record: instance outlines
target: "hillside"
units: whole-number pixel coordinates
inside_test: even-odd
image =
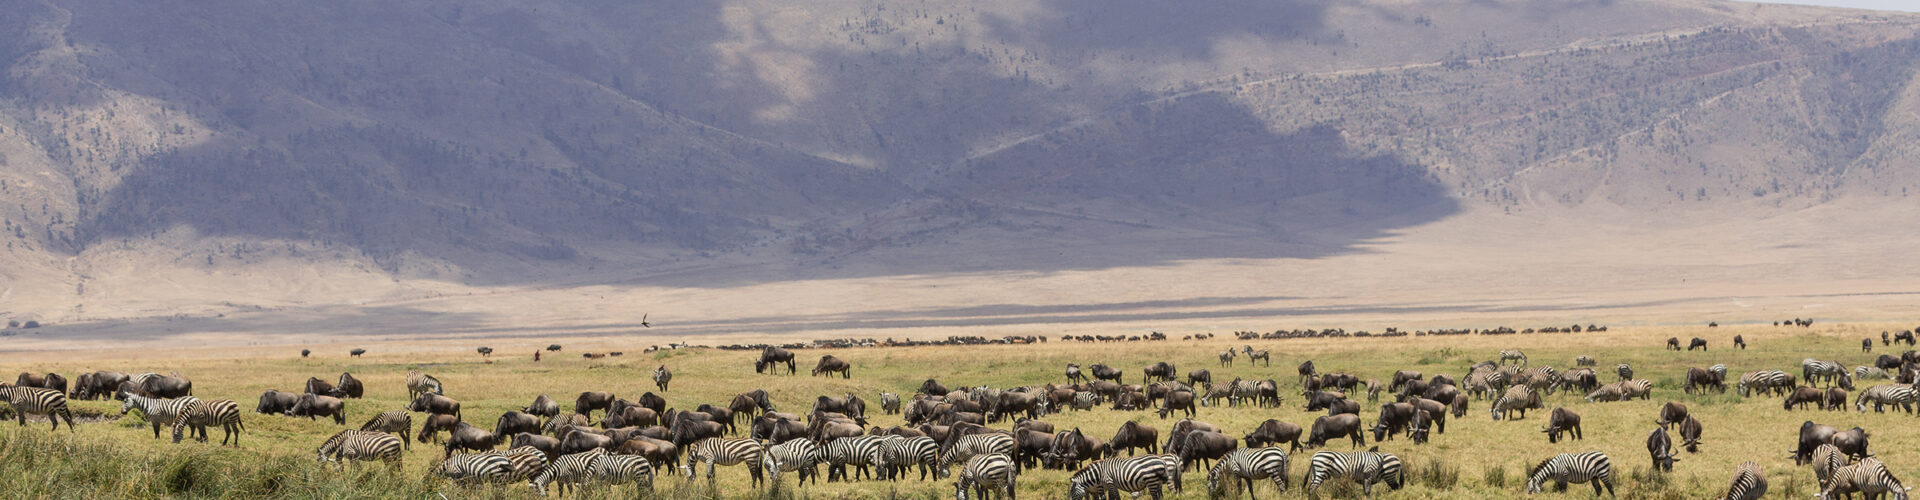
[[[517,286],[566,287],[595,284],[704,285],[826,276],[1112,268],[1211,258],[1316,258],[1358,251],[1364,244],[1450,218],[1518,215],[1572,225],[1689,213],[1746,224],[1834,203],[1901,203],[1920,180],[1920,86],[1914,85],[1920,16],[1700,0],[1528,1],[1410,0],[1218,2],[1199,7],[1148,1],[820,2],[357,2],[277,5],[163,0],[126,6],[40,0],[0,20],[0,210],[9,243],[0,258],[0,316],[76,321],[391,301]]]

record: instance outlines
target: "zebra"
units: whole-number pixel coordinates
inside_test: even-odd
[[[952,445],[942,455],[938,469],[950,469],[955,463],[963,463],[974,455],[999,453],[1018,459],[1016,443],[1013,438],[1006,434],[995,432],[962,436],[954,440]]]
[[[582,452],[561,456],[548,463],[542,470],[539,475],[530,481],[529,487],[540,496],[546,496],[546,486],[559,481],[558,492],[564,495],[571,484],[575,489],[591,480],[595,474],[594,462],[606,454],[604,449],[594,448]]]
[[[1499,363],[1504,364],[1509,360],[1517,360],[1521,366],[1525,366],[1527,363],[1526,355],[1522,351],[1515,349],[1499,351]]]
[[[1714,364],[1706,370],[1715,377],[1716,384],[1720,387],[1720,392],[1724,393],[1724,383],[1728,369],[1725,364]]]
[[[1734,478],[1724,498],[1726,500],[1759,500],[1764,497],[1768,487],[1764,470],[1753,461],[1746,461],[1739,465],[1736,469]]]
[[[1094,405],[1098,403],[1099,397],[1097,394],[1090,392],[1079,392],[1075,394],[1073,401],[1069,404],[1071,409],[1078,411],[1090,410]]]
[[[763,468],[771,473],[773,482],[778,482],[780,473],[794,471],[799,471],[799,483],[803,483],[811,477],[817,486],[818,480],[817,466],[825,460],[824,450],[809,439],[792,439],[783,443],[767,448],[763,456]]]
[[[1596,495],[1600,494],[1603,486],[1610,497],[1615,496],[1613,490],[1610,461],[1604,453],[1597,451],[1588,451],[1576,453],[1563,453],[1542,461],[1531,470],[1526,492],[1530,495],[1539,493],[1545,481],[1551,479],[1556,483],[1556,490],[1563,490],[1567,483],[1578,483],[1591,482]]]
[[[364,461],[383,460],[397,472],[402,465],[403,449],[399,438],[387,433],[352,430],[344,430],[328,438],[316,451],[318,460],[324,462],[337,462],[343,468],[345,460],[359,460]]]
[[[1284,493],[1289,485],[1288,477],[1289,459],[1284,449],[1276,447],[1254,449],[1248,448],[1236,449],[1220,459],[1208,473],[1208,491],[1210,496],[1217,497],[1223,496],[1228,486],[1234,486],[1237,492],[1239,485],[1244,485],[1250,498],[1254,493],[1254,481],[1260,479],[1270,479],[1280,493]]]
[[[61,420],[65,421],[71,432],[77,432],[69,406],[67,396],[60,391],[42,388],[13,386],[8,384],[0,384],[0,401],[9,404],[12,408],[19,426],[25,426],[27,414],[45,415],[52,425],[51,430],[57,430]],[[158,427],[155,427],[156,439],[158,436]]]
[[[640,490],[648,493],[652,493],[655,474],[654,466],[644,457],[637,455],[603,455],[592,462],[591,476],[594,480],[612,485],[618,485],[624,483],[632,483]]]
[[[410,371],[407,376],[406,380],[406,384],[409,390],[408,400],[416,399],[420,394],[428,392],[444,395],[443,388],[440,382],[434,377],[418,371]]]
[[[828,466],[827,478],[829,482],[840,480],[856,480],[863,475],[872,477],[868,467],[874,464],[883,442],[902,438],[891,435],[866,435],[864,436],[840,438],[828,443],[825,449],[825,459]],[[857,466],[857,471],[850,476],[846,469],[848,465]]]
[[[521,446],[512,449],[500,455],[508,459],[512,465],[512,471],[509,479],[518,480],[530,480],[546,466],[548,456],[538,448],[531,446]],[[499,452],[489,451],[490,454],[500,454]]]
[[[1850,492],[1858,491],[1870,499],[1891,493],[1893,498],[1905,499],[1909,490],[1898,481],[1878,458],[1867,457],[1852,465],[1844,467],[1835,472],[1833,479],[1822,493],[1816,495],[1816,499],[1831,500],[1835,494],[1845,494],[1850,496]]]
[[[1823,489],[1829,485],[1835,472],[1848,463],[1847,458],[1833,445],[1829,443],[1823,443],[1811,453],[1811,462],[1817,481],[1818,486]]]
[[[1817,385],[1820,379],[1826,379],[1829,386],[1842,374],[1846,371],[1843,365],[1837,362],[1816,360],[1811,358],[1805,358],[1801,364],[1803,371],[1802,376],[1810,386]]]
[[[1508,416],[1514,411],[1519,411],[1522,419],[1532,399],[1536,397],[1532,388],[1525,385],[1515,385],[1507,389],[1490,407],[1492,420],[1502,420],[1503,416]]]
[[[761,465],[764,448],[758,443],[750,439],[742,438],[728,439],[714,436],[692,444],[687,450],[687,462],[680,468],[690,481],[698,477],[694,466],[704,460],[710,483],[714,482],[715,465],[746,465],[751,475],[753,487],[761,487],[763,480]]]
[[[891,481],[906,473],[910,466],[918,464],[920,473],[920,480],[926,480],[930,469],[935,480],[942,479],[946,474],[946,470],[938,467],[938,445],[930,437],[917,436],[900,439],[887,440],[881,443],[872,461],[884,478]]]
[[[1467,389],[1470,394],[1476,397],[1497,397],[1493,393],[1506,385],[1506,374],[1493,370],[1477,370],[1470,373],[1466,379]]]
[[[1866,380],[1869,379],[1885,379],[1890,378],[1886,372],[1882,369],[1876,366],[1857,366],[1854,371],[1856,379]]]
[[[666,392],[673,375],[671,371],[663,364],[658,366],[652,375],[652,378],[661,391]]]
[[[1743,397],[1750,396],[1753,391],[1765,391],[1769,389],[1771,381],[1770,372],[1766,370],[1758,370],[1743,374],[1736,388],[1738,393]]]
[[[880,404],[884,414],[899,414],[901,411],[901,400],[899,395],[889,392],[882,392],[880,395]]]
[[[1235,359],[1235,351],[1230,349],[1219,352],[1218,357],[1219,361],[1222,366],[1232,366],[1233,362]]]
[[[1619,363],[1616,368],[1616,372],[1621,381],[1629,380],[1633,378],[1634,375],[1634,371],[1631,365],[1627,363]]]
[[[198,399],[192,396],[170,399],[151,398],[132,394],[124,394],[123,407],[120,414],[125,415],[134,409],[139,409],[152,427],[155,439],[160,438],[159,431],[161,425],[173,425],[185,408],[194,403],[198,403]]]
[[[1621,382],[1622,396],[1622,401],[1630,399],[1636,396],[1643,400],[1649,399],[1652,386],[1651,381],[1644,379],[1635,379]]]
[[[197,441],[206,442],[209,438],[205,427],[212,425],[219,425],[223,431],[222,445],[226,445],[230,437],[234,446],[238,447],[240,434],[244,429],[239,405],[231,400],[201,400],[192,403],[181,409],[182,413],[174,419],[172,439],[174,443],[179,443],[183,437],[183,431],[192,428],[197,436]]]
[[[361,426],[359,430],[384,432],[396,435],[400,437],[404,446],[409,450],[411,445],[407,443],[411,438],[411,432],[412,418],[410,412],[403,410],[395,410],[380,413]]]
[[[449,457],[435,466],[432,471],[436,474],[446,477],[456,483],[469,482],[503,483],[509,480],[513,471],[513,464],[507,457],[495,454],[460,454]]]
[[[1866,410],[1866,404],[1871,402],[1876,412],[1883,412],[1883,405],[1891,405],[1908,412],[1913,412],[1916,403],[1920,403],[1920,393],[1910,386],[1895,384],[1888,384],[1871,387],[1861,392],[1856,398],[1856,409],[1863,414]]]
[[[1401,473],[1401,461],[1397,456],[1378,452],[1377,446],[1366,451],[1349,453],[1328,450],[1318,452],[1310,457],[1308,473],[1306,479],[1309,497],[1317,496],[1317,489],[1320,484],[1336,475],[1344,475],[1362,486],[1366,496],[1370,497],[1372,485],[1382,482],[1387,483],[1390,489],[1397,490],[1403,486],[1404,479]]]
[[[1123,491],[1131,493],[1148,492],[1154,500],[1163,499],[1162,487],[1170,482],[1174,474],[1173,467],[1156,455],[1128,458],[1116,458],[1097,461],[1076,472],[1069,480],[1069,499],[1078,500],[1094,495],[1111,496]]]
[[[1793,376],[1786,372],[1779,370],[1770,370],[1767,375],[1770,391],[1778,395],[1782,395],[1792,392],[1796,385]]]
[[[989,498],[989,492],[997,490],[1008,500],[1015,500],[1016,480],[1018,469],[1008,455],[998,454],[987,454],[971,458],[961,470],[955,484],[956,500],[967,500],[967,489],[971,485],[982,500]]]

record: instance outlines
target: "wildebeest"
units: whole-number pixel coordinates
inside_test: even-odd
[[[308,394],[332,396],[334,393],[334,386],[331,384],[316,377],[310,377],[305,386],[305,393]]]
[[[412,401],[406,409],[410,411],[438,414],[452,415],[457,418],[461,418],[460,404],[457,400],[434,393],[423,393]]]
[[[1396,433],[1404,432],[1411,421],[1416,408],[1412,405],[1407,403],[1390,403],[1382,405],[1375,425],[1372,429],[1376,441],[1383,441],[1389,439]]]
[[[1073,363],[1068,363],[1065,369],[1065,375],[1069,383],[1086,382],[1086,377],[1079,366]]]
[[[1672,472],[1673,462],[1681,460],[1675,455],[1670,437],[1664,429],[1657,428],[1650,435],[1646,444],[1652,463],[1652,468],[1656,471]]]
[[[347,372],[343,372],[339,378],[334,390],[334,396],[344,398],[362,398],[364,394],[364,384],[359,380]]]
[[[1798,445],[1794,453],[1795,465],[1805,465],[1810,461],[1813,450],[1822,444],[1828,444],[1838,431],[1834,427],[1820,424],[1816,424],[1811,421],[1805,421],[1799,431]]]
[[[1184,411],[1189,418],[1197,417],[1194,392],[1181,390],[1169,392],[1162,400],[1162,405],[1158,412],[1159,416],[1164,420],[1177,411]]]
[[[546,454],[549,460],[560,456],[560,439],[533,433],[519,433],[514,436],[509,446],[511,448],[519,448],[523,446],[530,446]]]
[[[765,373],[767,368],[779,363],[784,363],[788,366],[790,375],[797,373],[793,353],[785,349],[771,346],[767,346],[762,351],[761,357],[755,363],[755,367],[756,373]]]
[[[1724,383],[1710,371],[1696,367],[1690,367],[1687,373],[1683,392],[1690,394],[1697,392],[1704,393],[1707,388],[1716,388],[1720,393],[1725,391]]]
[[[1158,453],[1158,431],[1152,427],[1133,421],[1126,421],[1118,428],[1113,438],[1108,441],[1108,449],[1116,456],[1123,448],[1129,456],[1133,455],[1136,448],[1144,449],[1148,454]]]
[[[547,418],[552,418],[559,414],[559,408],[556,402],[545,394],[540,394],[532,403],[527,406],[522,408],[522,411],[529,414]]]
[[[1423,374],[1417,371],[1403,370],[1397,370],[1393,375],[1388,390],[1391,392],[1399,392],[1403,385],[1410,381],[1421,380],[1424,378]]]
[[[586,430],[575,428],[562,437],[559,449],[563,455],[568,455],[598,449],[607,449],[616,446],[611,437]]]
[[[192,395],[192,382],[185,378],[174,375],[151,375],[137,385],[133,384],[132,379],[124,385],[132,385],[128,388],[128,392],[148,397],[172,399]]]
[[[1123,372],[1104,364],[1094,364],[1088,368],[1097,380],[1107,380],[1117,384],[1123,384]]]
[[[451,430],[461,423],[459,419],[451,415],[433,414],[423,420],[422,427],[416,438],[419,442],[426,443],[432,440],[439,441],[438,433],[443,430]]]
[[[1042,462],[1046,467],[1056,469],[1075,469],[1082,460],[1099,460],[1106,445],[1086,435],[1080,429],[1076,428],[1070,431],[1063,431],[1055,435],[1052,444],[1052,449],[1042,455]]]
[[[1733,344],[1737,346],[1738,348],[1743,350],[1747,348],[1747,345],[1742,335],[1736,335],[1733,339]]]
[[[350,351],[350,357],[359,357],[368,351],[363,348],[355,348]]]
[[[1797,406],[1803,410],[1808,403],[1814,404],[1818,407],[1824,405],[1825,393],[1820,389],[1813,387],[1798,387],[1792,393],[1788,395],[1783,403],[1783,409],[1788,410],[1792,410]]]
[[[1299,438],[1303,429],[1297,425],[1273,419],[1269,419],[1261,423],[1251,432],[1241,438],[1249,448],[1257,448],[1284,443],[1289,443],[1289,452],[1297,451],[1300,447]]]
[[[551,344],[545,348],[546,351],[553,352],[557,352],[563,349],[560,344]]]
[[[1673,424],[1678,424],[1688,416],[1689,412],[1685,405],[1675,402],[1669,401],[1664,404],[1659,411],[1659,416],[1655,423],[1664,429]]]
[[[1307,440],[1304,444],[1308,449],[1323,446],[1330,439],[1342,437],[1350,437],[1355,448],[1366,445],[1359,417],[1351,414],[1318,417],[1313,423]]]
[[[1428,442],[1434,419],[1431,413],[1425,410],[1416,410],[1415,414],[1410,424],[1408,431],[1410,439],[1416,444],[1423,444]]]
[[[1833,445],[1850,458],[1859,459],[1871,456],[1868,449],[1870,434],[1858,426],[1849,430],[1834,432],[1828,442]]]
[[[300,352],[301,358],[305,358],[309,357],[311,353],[310,349],[302,349]]]
[[[1666,342],[1666,347],[1670,350],[1678,351],[1681,350],[1678,337],[1670,337]]]
[[[616,398],[613,393],[604,391],[584,391],[577,396],[574,412],[584,415],[591,419],[592,412],[596,410],[605,410],[609,408]]]
[[[1189,384],[1198,387],[1203,387],[1212,383],[1210,371],[1206,369],[1197,369],[1187,374]]]
[[[1871,338],[1861,338],[1861,347],[1863,352],[1871,352],[1872,347]]]
[[[1305,385],[1307,381],[1316,377],[1317,373],[1315,365],[1311,359],[1303,362],[1298,366],[1297,371],[1301,385]]]
[[[76,379],[73,397],[79,399],[111,399],[123,383],[127,382],[130,378],[127,374],[119,372],[103,371],[98,371],[88,374],[83,374]]]
[[[1196,431],[1187,433],[1177,455],[1178,459],[1178,468],[1184,470],[1198,462],[1203,471],[1213,460],[1217,460],[1238,447],[1237,440],[1228,435],[1212,431]]]
[[[1561,433],[1566,432],[1571,439],[1583,439],[1580,415],[1574,412],[1557,406],[1550,414],[1548,424],[1542,428],[1542,432],[1548,435],[1550,443],[1558,443]]]
[[[451,430],[445,444],[445,454],[443,458],[451,456],[455,450],[484,451],[496,449],[500,439],[496,434],[461,421]]]
[[[294,416],[307,416],[311,420],[321,416],[331,416],[337,425],[344,425],[346,420],[344,402],[337,398],[313,394],[303,394],[286,414]]]
[[[493,351],[493,349],[485,346],[477,347],[477,352],[484,357],[489,357]]]
[[[1825,398],[1821,409],[1828,411],[1843,411],[1848,397],[1848,392],[1845,388],[1837,387],[1831,387],[1825,391]]]
[[[1145,382],[1152,382],[1157,380],[1164,381],[1169,381],[1174,379],[1177,372],[1175,366],[1169,363],[1161,361],[1147,367],[1143,370]]]
[[[1698,453],[1698,448],[1702,443],[1701,438],[1703,430],[1703,426],[1699,420],[1693,416],[1689,415],[1680,423],[1679,432],[1686,450],[1690,453]]]
[[[1701,338],[1696,337],[1691,339],[1690,343],[1687,349],[1689,351],[1693,351],[1696,347],[1704,351],[1707,350],[1707,341]]]
[[[267,414],[287,414],[299,400],[301,395],[299,394],[274,390],[268,390],[263,393],[256,408],[256,413]]]
[[[502,437],[525,432],[536,433],[540,431],[540,420],[538,416],[518,411],[508,411],[503,413],[494,429],[494,433]]]
[[[860,419],[865,418],[865,402],[860,398],[850,393],[838,399],[828,397],[823,395],[817,397],[811,412],[831,412],[844,414],[851,418]]]
[[[842,375],[843,379],[850,378],[850,364],[845,361],[831,355],[823,355],[818,362],[815,368],[812,370],[811,375],[816,376],[827,374],[838,373]]]

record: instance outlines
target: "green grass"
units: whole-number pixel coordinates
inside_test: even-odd
[[[1533,364],[1570,368],[1575,355],[1590,354],[1604,367],[1631,362],[1640,376],[1659,382],[1651,400],[1593,404],[1565,391],[1545,398],[1548,409],[1561,405],[1582,414],[1586,439],[1549,444],[1539,431],[1547,411],[1530,412],[1525,420],[1492,422],[1485,399],[1473,401],[1467,417],[1449,420],[1448,431],[1417,447],[1404,437],[1379,444],[1382,450],[1400,455],[1409,465],[1409,485],[1401,492],[1375,491],[1386,498],[1497,498],[1521,495],[1529,466],[1554,453],[1599,449],[1612,457],[1622,498],[1702,498],[1719,494],[1737,463],[1753,459],[1766,468],[1775,492],[1811,495],[1811,471],[1793,466],[1787,455],[1802,420],[1871,430],[1876,454],[1909,481],[1920,458],[1920,428],[1909,414],[1780,410],[1778,398],[1739,398],[1731,389],[1725,394],[1684,395],[1675,384],[1688,367],[1727,363],[1732,375],[1763,368],[1796,371],[1805,356],[1867,365],[1876,354],[1860,353],[1857,340],[1881,326],[1829,325],[1813,330],[1759,327],[1615,329],[1605,333],[1257,341],[1159,342],[838,350],[830,353],[855,364],[853,379],[807,377],[807,369],[823,351],[801,351],[799,376],[753,374],[754,353],[696,350],[641,355],[641,341],[581,347],[627,351],[626,357],[584,360],[571,350],[536,363],[520,356],[483,362],[466,343],[422,343],[411,353],[370,353],[365,358],[189,359],[151,364],[99,354],[95,360],[4,366],[0,373],[57,371],[71,378],[90,370],[179,372],[194,379],[198,398],[236,400],[248,411],[242,448],[155,439],[138,417],[82,423],[78,432],[49,433],[43,420],[24,427],[0,424],[0,488],[22,498],[232,497],[241,498],[420,498],[531,497],[524,484],[471,488],[453,486],[425,473],[441,449],[415,442],[399,474],[374,465],[340,472],[313,461],[313,447],[341,427],[327,421],[252,414],[258,395],[266,389],[297,390],[309,375],[329,380],[348,370],[367,383],[368,398],[348,401],[349,427],[404,404],[406,370],[418,366],[443,380],[470,422],[490,429],[501,412],[519,408],[544,392],[569,409],[579,391],[607,390],[630,399],[655,388],[648,377],[653,367],[665,362],[676,374],[672,391],[662,395],[676,408],[725,403],[733,394],[764,387],[782,411],[803,413],[816,395],[856,394],[868,400],[874,425],[897,425],[901,417],[878,414],[878,393],[910,394],[930,376],[952,387],[988,384],[999,387],[1061,382],[1064,363],[1106,363],[1125,370],[1127,382],[1138,383],[1143,366],[1166,359],[1183,372],[1208,367],[1216,380],[1273,378],[1286,388],[1281,409],[1202,407],[1199,417],[1239,436],[1269,417],[1308,426],[1320,412],[1304,412],[1295,384],[1294,365],[1312,358],[1323,372],[1343,371],[1385,382],[1394,370],[1406,368],[1461,378],[1463,367],[1505,348],[1524,348]],[[1651,475],[1643,444],[1663,401],[1685,402],[1707,427],[1701,454],[1685,454],[1671,475]],[[790,476],[770,496],[785,498],[951,498],[952,481],[795,485]],[[750,488],[743,467],[720,467],[717,492],[674,475],[659,477],[655,492],[666,498],[762,498],[770,492]],[[1097,410],[1044,416],[1062,430],[1078,427],[1104,439],[1126,420],[1140,420],[1165,432],[1172,422],[1144,413]],[[1064,498],[1066,472],[1038,470],[1020,476],[1021,497]],[[1745,334],[1751,350],[1663,351],[1664,338],[1702,336],[1723,347],[1735,333]],[[1218,366],[1216,352],[1245,344],[1274,352],[1272,366]],[[1295,487],[1284,498],[1302,498],[1308,454],[1295,454],[1290,472]],[[118,416],[118,402],[75,401],[78,411]],[[1183,498],[1205,497],[1204,472],[1189,472]],[[501,352],[529,352],[548,342],[531,338],[523,348],[510,341],[488,341]],[[1333,483],[1320,492],[1331,499],[1358,496],[1358,487]],[[1544,493],[1538,498],[1589,498],[1590,488],[1578,484],[1564,493]],[[632,495],[631,489],[587,492],[585,498]],[[1257,486],[1261,498],[1274,498],[1271,484]],[[1350,450],[1346,441],[1335,441],[1329,449]],[[1362,419],[1370,425],[1377,410],[1366,410]]]

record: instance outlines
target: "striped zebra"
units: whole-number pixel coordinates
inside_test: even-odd
[[[1623,401],[1637,397],[1643,400],[1649,400],[1652,384],[1648,379],[1635,379],[1621,382],[1622,396]]]
[[[1866,380],[1871,379],[1886,379],[1891,377],[1882,369],[1877,367],[1861,365],[1856,367],[1854,371],[1856,379]]]
[[[140,409],[145,419],[152,427],[155,440],[160,437],[159,430],[162,425],[172,426],[184,410],[192,404],[198,402],[197,398],[190,396],[172,399],[151,398],[134,394],[125,394],[121,414],[125,415],[134,409]]]
[[[380,413],[361,426],[359,430],[364,431],[375,431],[393,434],[401,438],[403,445],[410,449],[410,444],[406,443],[411,439],[412,416],[410,412],[403,410],[395,410]]]
[[[1183,481],[1182,477],[1183,473],[1180,460],[1177,455],[1169,454],[1159,454],[1157,455],[1146,455],[1143,457],[1153,458],[1157,458],[1166,464],[1171,472],[1171,478],[1169,481],[1175,493],[1183,491]]]
[[[901,439],[901,437],[892,435],[862,435],[864,436],[839,438],[828,443],[825,448],[825,459],[828,466],[827,481],[832,482],[838,480],[850,481],[858,480],[860,476],[872,477],[869,466],[874,465],[885,441]],[[856,472],[850,476],[847,470],[848,465],[857,467]]]
[[[1554,481],[1556,491],[1564,490],[1568,483],[1592,483],[1596,496],[1600,494],[1603,485],[1608,496],[1614,496],[1609,458],[1603,453],[1596,450],[1576,453],[1563,453],[1542,461],[1531,470],[1527,488],[1528,495],[1540,493],[1544,483],[1549,480]]]
[[[1515,380],[1524,380],[1527,385],[1538,391],[1544,390],[1548,394],[1552,394],[1559,379],[1559,375],[1553,367],[1549,366],[1533,367],[1522,370]]]
[[[1361,485],[1366,496],[1370,497],[1372,485],[1382,482],[1387,483],[1390,489],[1399,490],[1404,484],[1401,461],[1397,456],[1378,452],[1375,446],[1366,451],[1350,453],[1331,451],[1320,451],[1310,457],[1306,485],[1309,497],[1315,497],[1320,484],[1337,475],[1342,475]]]
[[[52,425],[51,430],[56,430],[63,419],[73,433],[78,431],[74,426],[72,414],[68,405],[68,399],[65,394],[57,390],[31,387],[20,387],[7,384],[0,384],[0,402],[4,402],[11,406],[19,426],[25,426],[27,414],[45,415]],[[158,438],[157,426],[155,432]]]
[[[234,446],[238,447],[240,435],[244,429],[239,405],[231,400],[201,400],[190,404],[181,409],[181,415],[173,421],[173,443],[179,443],[183,437],[183,432],[190,428],[195,432],[197,442],[205,442],[209,439],[206,430],[207,426],[218,425],[223,431],[222,445],[227,445],[230,437]]]
[[[1270,479],[1280,493],[1284,493],[1289,485],[1288,479],[1289,459],[1284,449],[1276,447],[1254,449],[1246,448],[1237,449],[1220,459],[1208,473],[1208,491],[1211,498],[1223,496],[1227,487],[1232,485],[1236,493],[1243,484],[1250,498],[1254,496],[1254,480]]]
[[[1156,455],[1128,458],[1116,458],[1097,461],[1076,472],[1071,478],[1069,484],[1069,497],[1073,500],[1079,500],[1096,494],[1102,497],[1117,496],[1118,492],[1138,493],[1147,491],[1154,500],[1163,499],[1162,487],[1170,482],[1174,474],[1173,467]]]
[[[1469,374],[1466,380],[1468,393],[1476,397],[1497,397],[1493,392],[1503,390],[1507,384],[1507,378],[1505,374],[1496,370],[1476,370]]]
[[[1725,364],[1714,364],[1707,369],[1708,372],[1714,376],[1716,382],[1720,388],[1720,392],[1724,392],[1724,383],[1728,370]]]
[[[1633,378],[1634,375],[1634,371],[1631,365],[1627,363],[1619,363],[1616,368],[1616,372],[1621,381],[1629,380]]]
[[[962,436],[956,439],[950,447],[944,451],[939,464],[939,469],[949,469],[956,463],[963,463],[973,456],[985,454],[999,453],[1018,459],[1016,452],[1016,444],[1012,437],[1006,434],[995,432]]]
[[[1920,393],[1910,386],[1895,384],[1889,384],[1871,387],[1861,392],[1856,398],[1856,410],[1865,413],[1867,403],[1872,403],[1876,413],[1883,412],[1883,406],[1891,405],[1903,411],[1914,412],[1916,404],[1920,402]]]
[[[1797,385],[1793,375],[1781,370],[1772,370],[1767,374],[1770,391],[1777,395],[1784,395],[1792,392]]]
[[[1516,360],[1524,367],[1527,363],[1526,355],[1521,351],[1516,349],[1510,349],[1499,351],[1499,363],[1504,364],[1510,360]]]
[[[503,483],[510,480],[513,470],[513,463],[506,457],[495,454],[460,454],[449,457],[432,468],[433,473],[447,478],[456,483]]]
[[[692,444],[686,451],[688,459],[681,468],[690,481],[698,477],[694,465],[705,461],[710,484],[712,483],[716,465],[746,465],[750,473],[753,487],[760,487],[763,481],[762,464],[763,447],[752,439],[740,438],[731,439],[712,437]]]
[[[990,497],[989,491],[998,491],[1003,498],[1011,500],[1015,498],[1016,480],[1018,469],[1008,455],[998,454],[987,454],[971,458],[961,470],[955,484],[956,500],[967,500],[967,489],[971,485],[980,499],[984,500]]]
[[[1868,498],[1877,498],[1887,494],[1896,499],[1904,499],[1908,497],[1909,488],[1904,487],[1891,473],[1878,458],[1867,457],[1852,465],[1843,467],[1835,473],[1833,479],[1824,491],[1815,497],[1821,500],[1830,500],[1837,494],[1844,494],[1850,496],[1851,492],[1859,492]]]
[[[799,471],[799,478],[796,484],[803,484],[811,477],[816,485],[819,481],[817,465],[825,461],[825,451],[810,439],[793,439],[766,449],[763,457],[763,468],[771,473],[773,482],[777,483],[781,473]]]
[[[503,454],[496,451],[490,451],[486,453],[500,455],[508,459],[512,466],[512,471],[509,475],[511,480],[531,480],[547,465],[547,455],[538,448],[531,446],[521,446],[507,451]]]
[[[1769,389],[1771,381],[1770,372],[1766,370],[1758,370],[1743,374],[1737,386],[1737,392],[1743,397],[1747,397],[1756,391],[1766,392]]]
[[[614,486],[629,483],[634,484],[639,492],[652,493],[655,474],[654,466],[644,457],[637,455],[603,455],[592,462],[591,478],[596,482]]]
[[[535,478],[530,481],[529,486],[537,495],[546,496],[547,486],[559,482],[557,489],[561,495],[565,495],[570,486],[574,489],[591,481],[595,475],[594,462],[606,454],[602,448],[593,448],[586,451],[561,456],[548,463]]]
[[[1520,418],[1524,418],[1525,412],[1532,400],[1536,397],[1532,388],[1525,385],[1515,385],[1507,389],[1503,395],[1490,406],[1492,420],[1498,421],[1511,416],[1512,412],[1516,411],[1520,412]]]
[[[1823,489],[1830,484],[1835,472],[1848,463],[1848,459],[1833,445],[1829,443],[1823,443],[1811,453],[1811,464],[1816,477],[1818,486]]]
[[[343,430],[327,439],[316,451],[318,460],[324,462],[337,462],[343,469],[346,461],[365,461],[380,460],[385,462],[397,472],[402,465],[403,449],[399,438],[383,432],[369,432],[354,430]]]
[[[1100,396],[1092,392],[1077,392],[1069,407],[1074,410],[1079,411],[1089,410],[1098,403]]]
[[[883,441],[872,460],[872,462],[884,479],[892,481],[903,475],[914,465],[919,465],[920,480],[926,481],[930,469],[935,480],[944,478],[946,470],[938,467],[938,445],[930,438],[922,436]]]
[[[429,392],[436,394],[444,395],[443,388],[440,382],[434,377],[418,371],[410,371],[407,376],[406,380],[406,384],[409,390],[408,400],[416,399],[421,394]]]
[[[1825,379],[1830,386],[1838,377],[1846,372],[1844,366],[1837,362],[1816,360],[1811,358],[1805,358],[1801,364],[1803,371],[1802,376],[1810,386],[1818,385],[1820,379]]]
[[[1765,496],[1768,486],[1764,471],[1754,461],[1745,461],[1736,468],[1734,478],[1723,500],[1759,500]]]

